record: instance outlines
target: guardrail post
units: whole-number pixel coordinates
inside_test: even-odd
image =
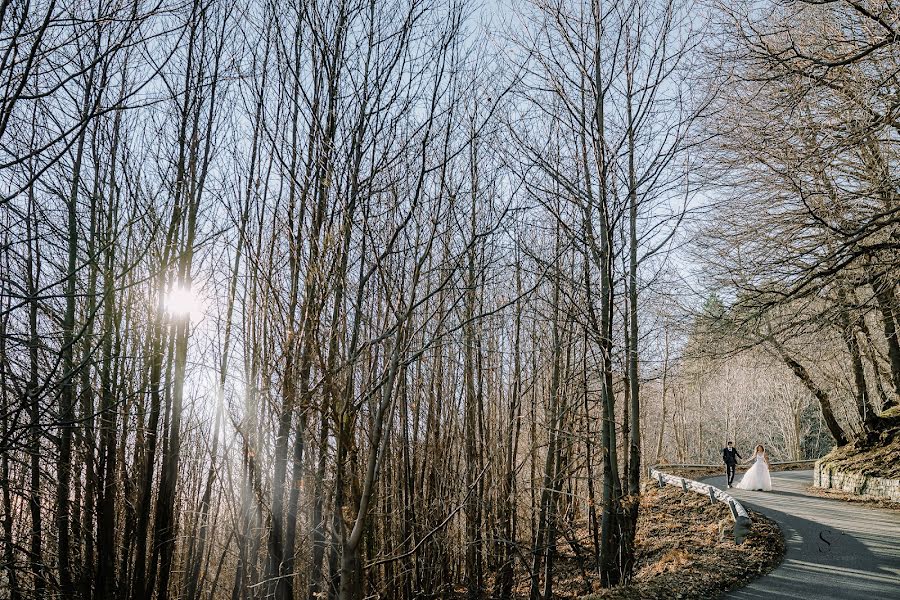
[[[739,516],[733,500],[729,500],[728,504],[731,511],[732,516],[736,523],[739,517]]]
[[[751,528],[751,522],[747,517],[739,516],[741,517],[736,517],[733,530],[735,543],[740,546],[749,533]]]
[[[658,478],[658,482],[659,488],[663,488],[665,485],[662,473],[657,473]]]
[[[683,490],[684,491],[686,492],[690,490],[688,490],[687,480],[683,478],[682,479],[681,481]]]
[[[716,499],[714,489],[716,489],[712,486],[708,486],[708,490],[711,504],[715,504],[716,503]]]

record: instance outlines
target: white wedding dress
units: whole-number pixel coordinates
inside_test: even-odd
[[[753,490],[772,491],[772,485],[769,471],[764,454],[760,453],[754,454],[755,460],[752,466],[746,471],[741,480],[735,487],[745,490]]]

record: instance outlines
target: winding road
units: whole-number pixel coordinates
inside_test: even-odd
[[[728,600],[799,599],[848,600],[900,600],[900,512],[881,509],[809,495],[805,490],[812,482],[812,471],[772,473],[774,491],[770,492],[755,492],[732,489],[727,491],[749,506],[775,520],[784,532],[787,550],[783,563],[769,574],[726,596]],[[704,479],[708,483],[725,490],[725,480],[724,476]]]

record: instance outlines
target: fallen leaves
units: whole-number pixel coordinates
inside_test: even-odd
[[[706,497],[670,487],[661,489],[649,484],[641,502],[641,509],[636,538],[637,558],[635,577],[631,585],[596,591],[581,600],[626,600],[679,598],[693,600],[716,598],[771,570],[780,562],[784,552],[784,539],[777,525],[762,515],[751,511],[754,527],[742,546],[735,546],[731,532],[732,522],[727,507],[720,503],[712,505]]]

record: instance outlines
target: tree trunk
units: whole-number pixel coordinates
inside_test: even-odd
[[[839,284],[839,304],[838,309],[844,340],[851,358],[851,365],[856,391],[856,404],[857,412],[865,430],[870,431],[877,418],[877,414],[872,406],[869,396],[862,357],[856,332],[857,327],[850,315],[849,299],[842,284]]]
[[[663,370],[661,383],[660,406],[661,415],[655,455],[655,462],[659,462],[662,455],[666,421],[667,417],[666,410],[666,403],[668,376],[669,350],[668,331],[668,322],[664,327],[664,337]]]
[[[821,413],[828,429],[838,446],[843,446],[848,442],[848,438],[834,416],[828,393],[814,382],[805,367],[795,359],[788,355],[784,349],[776,345],[776,348],[785,364],[790,368],[795,375],[814,396],[819,402]]]
[[[474,490],[479,469],[479,461],[477,433],[477,413],[479,400],[476,391],[476,348],[474,314],[475,310],[477,280],[475,270],[475,226],[476,222],[474,192],[473,197],[470,232],[473,240],[473,246],[469,249],[466,282],[467,287],[464,320],[465,324],[464,345],[465,424],[466,487],[469,491],[466,502],[466,582],[468,598],[474,600],[481,597],[483,585],[481,539],[481,514],[480,497]]]
[[[3,531],[3,560],[5,564],[6,579],[9,590],[9,600],[22,600],[15,560],[16,543],[13,537],[13,520],[12,487],[15,483],[11,480],[10,463],[10,455],[5,442],[0,444],[0,491],[2,491]],[[0,366],[0,440],[8,440],[11,436],[9,419],[11,415],[9,396],[10,387],[6,368]],[[4,305],[0,322],[0,365],[6,365],[8,360],[8,352],[7,348],[9,313]],[[1,295],[8,297],[5,284],[0,290]],[[5,234],[1,242],[5,246],[10,242]],[[9,271],[8,261],[3,267]],[[18,416],[21,408],[15,411]],[[27,399],[23,404],[27,405]]]
[[[26,393],[28,402],[29,422],[28,448],[30,473],[28,501],[30,516],[30,549],[29,556],[33,582],[33,595],[36,600],[42,600],[46,587],[46,576],[42,548],[42,521],[41,470],[40,465],[42,432],[39,387],[39,351],[41,344],[38,328],[38,294],[41,257],[39,246],[38,226],[33,188],[29,188],[28,215],[26,221],[26,231],[28,238],[26,278],[29,298],[28,306],[29,338],[28,344],[29,366]]]
[[[900,399],[900,335],[897,318],[893,310],[896,303],[894,291],[894,283],[883,275],[871,276],[870,281],[875,294],[881,317],[884,333],[888,346],[888,352],[891,368],[891,379],[893,384],[894,398],[889,404],[893,407]]]
[[[66,303],[62,326],[63,330],[61,351],[63,373],[59,398],[59,421],[60,425],[56,515],[57,525],[57,549],[59,568],[60,597],[64,600],[73,599],[75,592],[71,561],[69,500],[72,474],[72,445],[75,416],[74,412],[76,397],[75,374],[75,329],[76,291],[78,268],[78,197],[86,131],[85,127],[78,138],[72,173],[70,193],[67,202],[67,240]],[[87,114],[91,103],[93,74],[89,78],[85,93],[83,114]]]
[[[513,378],[509,411],[509,428],[506,441],[505,474],[501,495],[501,539],[497,549],[499,556],[499,567],[495,582],[494,595],[501,600],[510,600],[512,594],[514,571],[514,557],[513,548],[516,542],[515,465],[521,428],[520,412],[521,408],[521,388],[522,372],[521,355],[522,285],[520,257],[517,256],[515,268],[516,295],[515,312],[515,324],[513,344]]]

